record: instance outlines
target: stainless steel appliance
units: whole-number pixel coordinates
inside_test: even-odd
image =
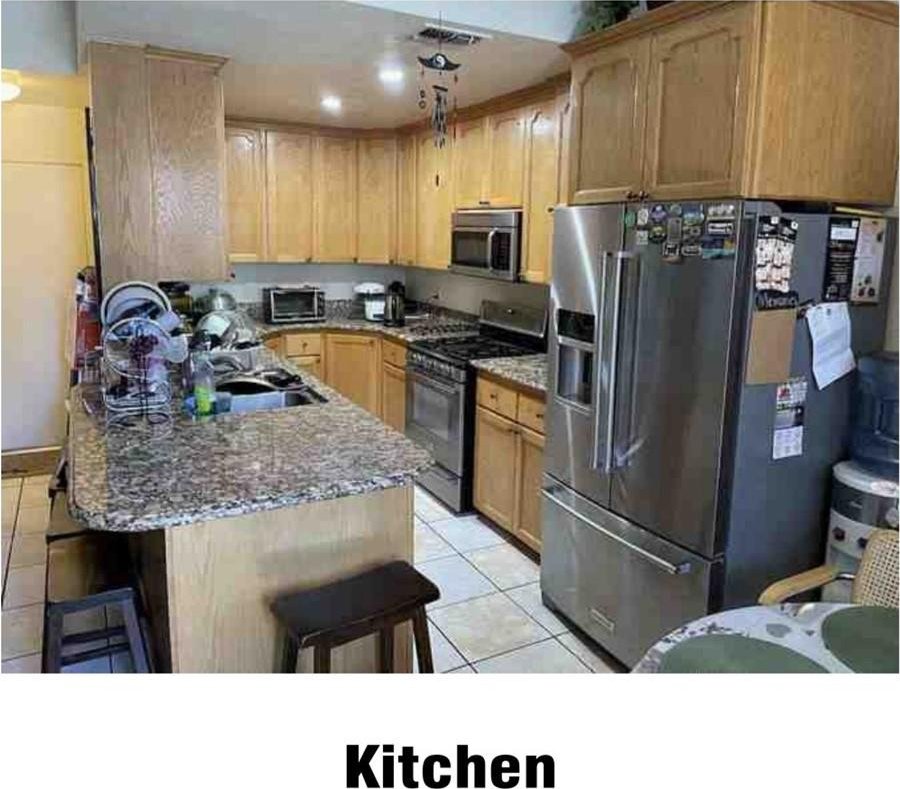
[[[415,341],[408,346],[407,361],[406,436],[428,448],[438,464],[418,478],[418,482],[457,513],[471,509],[475,404],[475,372],[469,365],[470,360],[522,355],[545,350],[545,311],[484,300],[482,304],[479,332],[466,335]]]
[[[515,282],[519,275],[519,259],[520,255],[522,214],[520,210],[495,210],[487,211],[474,210],[454,212],[453,216],[450,270],[454,272]]]
[[[400,282],[396,281],[389,284],[385,300],[383,318],[385,325],[399,327],[405,325],[405,286]]]
[[[268,324],[310,322],[321,321],[325,320],[325,300],[324,291],[317,287],[305,286],[288,286],[264,288],[262,292],[264,319]]]
[[[795,324],[790,375],[808,379],[802,455],[773,461],[776,384],[744,385],[754,297],[754,248],[759,217],[777,214],[798,224],[790,284],[800,302],[822,298],[830,215],[792,212],[771,203],[711,201],[645,205],[605,205],[561,208],[555,211],[553,273],[550,297],[549,380],[543,509],[541,584],[544,600],[626,664],[633,664],[656,639],[689,620],[723,608],[751,604],[769,583],[818,564],[824,547],[828,470],[846,451],[853,376],[848,374],[819,392],[811,373],[810,339],[804,322]],[[887,299],[877,306],[850,307],[855,353],[871,352],[882,345]],[[889,220],[885,250],[896,245],[896,222]],[[890,277],[890,259],[883,268],[884,283]]]

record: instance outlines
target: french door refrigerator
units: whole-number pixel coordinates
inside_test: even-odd
[[[807,387],[802,455],[772,460],[776,384],[744,385],[749,332],[754,297],[753,256],[759,218],[779,215],[798,224],[790,285],[802,301],[821,300],[830,222],[828,214],[783,210],[773,203],[708,201],[645,205],[602,205],[560,208],[555,211],[545,469],[542,492],[543,533],[541,583],[543,599],[624,663],[633,665],[657,639],[685,622],[720,609],[752,604],[768,583],[820,564],[825,540],[831,465],[844,457],[854,375],[847,375],[819,391],[812,376],[810,339],[804,321],[796,322],[789,376],[805,376]],[[882,349],[896,223],[888,221],[880,304],[850,308],[854,352],[858,355]]]

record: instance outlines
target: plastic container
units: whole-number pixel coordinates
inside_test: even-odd
[[[858,364],[857,391],[854,405],[850,452],[853,459],[862,466],[877,474],[893,479],[898,477],[898,393],[898,354],[885,352],[861,358]]]
[[[195,404],[195,413],[200,416],[210,415],[215,411],[216,394],[214,378],[214,369],[207,353],[199,353],[194,355],[193,362],[193,392]]]

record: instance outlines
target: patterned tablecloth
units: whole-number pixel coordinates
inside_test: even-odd
[[[770,642],[802,654],[832,673],[847,673],[853,671],[827,649],[821,633],[822,623],[828,615],[841,609],[855,607],[848,604],[824,603],[792,603],[776,606],[755,606],[725,611],[692,621],[669,634],[652,646],[635,667],[633,673],[655,673],[659,671],[663,656],[677,645],[692,638],[709,635],[739,635]]]

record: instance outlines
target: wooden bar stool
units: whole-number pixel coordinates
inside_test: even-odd
[[[63,667],[123,652],[130,652],[135,671],[141,673],[149,671],[147,656],[139,624],[138,597],[129,572],[129,561],[121,535],[87,532],[66,514],[64,498],[57,497],[51,508],[51,526],[48,532],[48,549],[42,666],[44,673],[59,673]],[[106,627],[82,633],[64,635],[64,619],[66,615],[108,606],[121,612],[123,625]],[[74,654],[63,655],[63,646],[88,643],[104,640],[105,646],[83,650]],[[111,643],[111,638],[124,637],[125,642]]]
[[[425,606],[441,597],[438,587],[406,562],[396,561],[349,578],[320,587],[278,597],[270,607],[286,634],[283,656],[282,673],[295,673],[299,649],[314,648],[314,672],[330,673],[332,648],[377,632],[379,636],[379,673],[393,672],[394,648],[394,626],[408,620],[412,620],[420,673],[434,673]]]

